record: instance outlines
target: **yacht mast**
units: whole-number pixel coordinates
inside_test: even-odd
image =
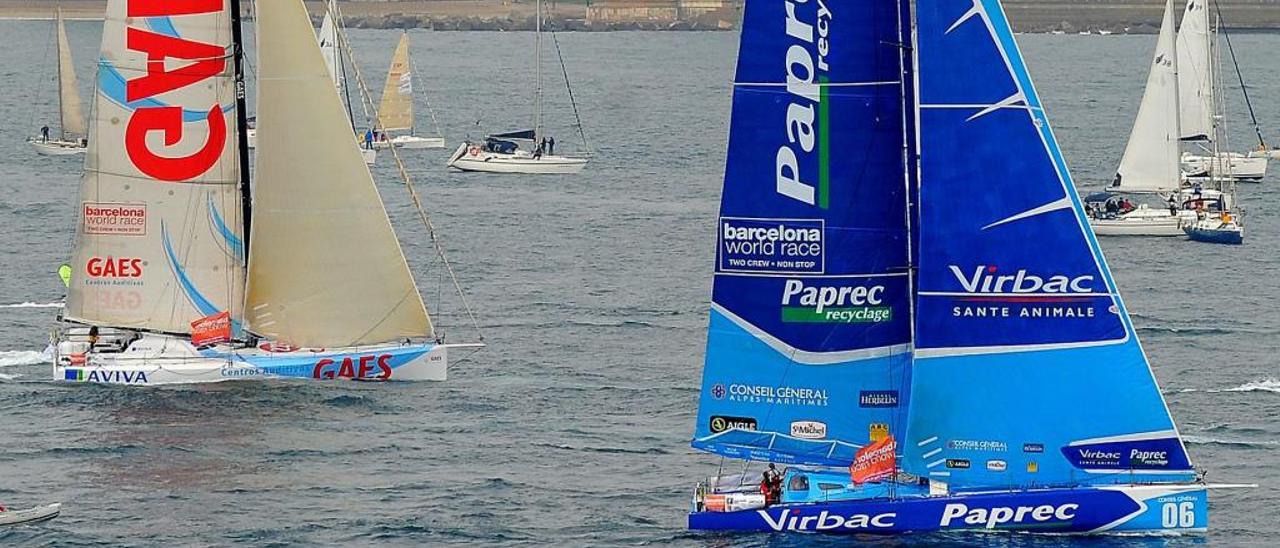
[[[242,239],[246,258],[250,242],[250,227],[252,215],[252,192],[250,180],[250,173],[246,95],[246,88],[244,76],[244,55],[241,10],[240,0],[232,0],[230,8],[232,39],[232,51],[236,108],[237,148],[239,166],[243,232]]]
[[[541,0],[537,0],[535,4],[535,46],[534,50],[535,72],[534,131],[534,140],[537,141],[541,133],[541,110],[542,92],[540,67],[541,39]]]

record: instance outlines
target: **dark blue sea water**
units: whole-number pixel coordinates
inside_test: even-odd
[[[795,546],[848,544],[848,540],[760,535],[711,536],[684,531],[684,517],[694,481],[715,471],[717,460],[688,450],[698,393],[736,33],[565,34],[560,39],[596,157],[583,175],[528,178],[447,173],[444,150],[405,154],[480,318],[488,349],[452,370],[447,384],[233,383],[207,386],[149,389],[53,384],[39,356],[56,309],[10,305],[54,303],[63,295],[54,270],[69,254],[79,167],[77,161],[37,157],[21,140],[56,114],[50,22],[0,22],[0,181],[0,501],[17,506],[62,500],[63,517],[40,526],[0,530],[0,543],[40,546],[303,545],[564,545]],[[1016,536],[931,536],[859,541],[880,545],[1274,545],[1280,530],[1280,424],[1280,281],[1280,180],[1243,187],[1249,234],[1245,247],[1218,247],[1173,240],[1105,240],[1104,246],[1192,456],[1214,481],[1260,483],[1259,490],[1215,493],[1208,536],[1088,539]],[[1151,36],[1022,36],[1021,42],[1077,179],[1083,187],[1109,180],[1129,131],[1153,45]],[[411,32],[418,71],[450,143],[491,130],[520,129],[531,120],[530,34]],[[382,159],[375,171],[424,295],[453,341],[473,340],[389,163]],[[1273,69],[1280,35],[1246,35],[1236,41],[1269,135],[1280,139],[1280,78]],[[379,89],[397,35],[393,31],[351,31],[369,85]],[[549,125],[564,149],[574,142],[568,100],[554,72],[547,76]],[[86,94],[91,84],[100,25],[76,22],[69,29]],[[1237,104],[1235,142],[1249,142]],[[418,119],[429,128],[423,95]]]

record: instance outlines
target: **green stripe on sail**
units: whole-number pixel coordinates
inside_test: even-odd
[[[820,84],[820,95],[818,109],[818,141],[819,165],[818,206],[823,209],[827,209],[829,205],[830,157],[830,136],[828,88],[829,77],[820,75],[817,79]]]

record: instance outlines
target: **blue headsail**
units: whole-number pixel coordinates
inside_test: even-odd
[[[900,0],[755,0],[746,5],[734,93],[727,166],[717,236],[715,277],[703,383],[694,447],[732,457],[793,463],[840,465],[850,463],[857,448],[867,443],[874,424],[895,432],[905,426],[909,382],[911,295],[908,216],[909,132],[914,111],[907,97],[911,84],[906,8]]]
[[[1081,206],[1068,171],[998,0],[921,0],[917,2],[919,94],[920,216],[916,357],[913,369],[908,439],[903,442],[908,471],[949,483],[953,489],[1178,481],[1192,479],[1192,467]]]

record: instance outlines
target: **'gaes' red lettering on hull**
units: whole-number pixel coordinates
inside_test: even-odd
[[[327,358],[319,360],[314,367],[312,376],[316,379],[327,379],[344,378],[358,380],[385,380],[390,378],[392,373],[390,362],[392,355],[388,354],[377,355],[366,355],[355,357],[344,357],[340,363],[333,359]],[[374,375],[376,365],[378,374]]]

